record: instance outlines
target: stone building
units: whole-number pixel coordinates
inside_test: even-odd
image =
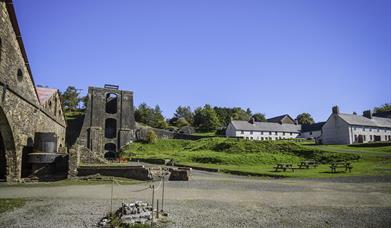
[[[338,105],[332,108],[332,113],[322,128],[322,134],[320,138],[320,142],[324,144],[345,144],[362,143],[382,141],[391,141],[391,119],[389,118],[375,117],[370,110],[364,112],[362,116],[355,114],[350,114],[340,113]]]
[[[226,137],[231,137],[242,138],[252,140],[276,140],[296,138],[299,137],[301,129],[301,125],[289,123],[283,123],[283,121],[279,122],[257,122],[252,119],[250,121],[246,121],[232,120],[228,126],[226,132]]]
[[[78,144],[92,151],[92,152],[100,154],[107,158],[112,158],[116,156],[116,153],[120,151],[120,148],[133,140],[135,135],[135,125],[133,101],[133,92],[120,90],[119,91],[118,86],[106,85],[104,88],[90,87],[88,91],[88,101],[83,124],[77,143]]]
[[[51,148],[55,151],[58,151],[59,147],[65,143],[65,129],[66,125],[58,96],[57,90],[44,91],[36,88],[32,75],[26,52],[23,43],[12,1],[10,0],[1,0],[0,3],[0,104],[0,179],[5,179],[8,181],[17,181],[22,177],[22,173],[28,174],[25,169],[29,167],[24,157],[25,153],[33,152],[34,141],[36,137],[46,133],[50,133],[56,141],[52,143],[58,148]]]

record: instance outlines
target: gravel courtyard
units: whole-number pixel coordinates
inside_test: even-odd
[[[235,176],[223,174],[194,171],[192,180],[188,182],[166,182],[165,203],[164,209],[168,212],[171,220],[165,227],[344,227],[391,227],[391,177],[357,177],[326,179],[259,179]],[[0,198],[24,197],[28,199],[24,207],[0,215],[0,227],[95,227],[99,220],[110,208],[110,199],[111,185],[76,185],[72,186],[46,187],[12,187],[0,186]],[[122,201],[151,200],[151,190],[136,193],[131,192],[143,188],[148,185],[144,183],[136,185],[114,185],[114,208],[118,208]],[[156,193],[156,199],[161,197],[161,188]]]

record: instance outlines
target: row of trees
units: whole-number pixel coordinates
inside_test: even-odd
[[[191,126],[203,131],[210,131],[226,127],[232,119],[235,120],[248,120],[253,118],[258,122],[263,122],[267,120],[264,113],[254,113],[248,108],[245,110],[239,107],[228,108],[226,107],[213,107],[207,104],[192,111],[189,106],[179,106],[172,117],[168,119],[165,119],[159,106],[151,107],[145,103],[141,103],[135,110],[135,118],[137,122],[145,124],[152,127],[165,129],[170,126],[174,126],[180,128],[186,126]],[[65,91],[60,94],[63,103],[64,111],[67,113],[75,111],[83,111],[87,105],[88,97],[80,95],[80,90],[73,86],[69,86]],[[301,113],[296,118],[299,124],[311,124],[315,122],[312,116],[308,113]],[[390,102],[374,108],[374,113],[378,112],[391,111],[391,106]]]

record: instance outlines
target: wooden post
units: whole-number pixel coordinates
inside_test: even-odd
[[[112,178],[111,193],[111,215],[113,212],[113,192],[114,178]]]
[[[157,199],[157,211],[156,218],[159,219],[159,199]]]
[[[162,186],[162,198],[161,200],[162,202],[161,210],[163,213],[164,209],[164,199],[165,185],[165,176],[163,173]]]
[[[152,216],[151,223],[151,227],[153,227],[153,221],[154,219],[153,215],[154,211],[154,185],[152,185]]]

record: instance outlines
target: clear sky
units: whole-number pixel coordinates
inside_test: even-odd
[[[69,0],[65,1],[43,0],[14,0],[20,27],[36,83],[64,90],[70,84],[87,91],[89,85],[102,86],[107,83],[120,85],[121,89],[135,91],[135,106],[142,102],[152,105],[159,104],[166,117],[170,117],[178,105],[189,105],[193,108],[207,103],[218,106],[238,106],[265,113],[267,117],[288,113],[295,117],[299,112],[310,112],[318,122],[324,120],[330,115],[332,105],[338,104],[342,112],[362,111],[391,101],[391,0],[185,0]]]

